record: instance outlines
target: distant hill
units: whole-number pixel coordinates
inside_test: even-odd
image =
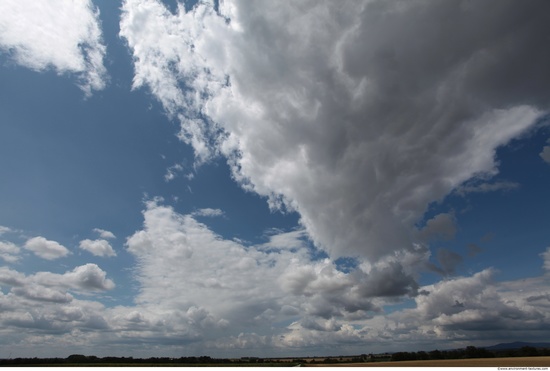
[[[527,346],[537,348],[550,348],[550,343],[546,342],[537,343],[523,342],[513,342],[509,343],[502,343],[495,345],[487,347],[483,347],[487,350],[492,351],[518,349],[522,348]]]

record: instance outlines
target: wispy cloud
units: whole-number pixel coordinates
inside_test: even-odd
[[[516,190],[520,187],[520,183],[506,181],[486,182],[482,182],[476,180],[468,182],[456,188],[455,191],[458,195],[464,196],[470,193],[483,193],[499,191],[507,191]]]
[[[224,214],[223,210],[217,209],[208,208],[204,208],[196,211],[191,214],[195,216],[212,217],[216,217],[223,216]]]
[[[550,247],[548,248],[547,248],[545,252],[541,254],[541,258],[542,257],[544,262],[543,267],[546,271],[550,273]]]
[[[117,237],[110,231],[98,228],[94,228],[93,230],[96,234],[97,232],[101,238],[106,239],[114,239]]]
[[[182,171],[183,171],[183,166],[180,164],[175,164],[167,169],[167,171],[164,177],[165,181],[168,182],[176,178],[177,174]]]

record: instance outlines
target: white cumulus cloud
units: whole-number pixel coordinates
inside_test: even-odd
[[[87,251],[96,256],[109,257],[116,256],[116,254],[112,247],[108,241],[104,239],[100,239],[94,240],[87,239],[80,241],[79,246],[82,249]]]
[[[30,281],[38,283],[41,285],[49,287],[54,287],[77,290],[81,292],[92,291],[101,291],[113,289],[115,286],[114,282],[110,279],[106,278],[106,272],[104,271],[98,266],[95,264],[90,263],[77,267],[63,274],[57,274],[49,272],[39,272],[29,277]]]
[[[12,263],[16,262],[19,258],[18,256],[20,252],[20,248],[18,246],[11,242],[7,241],[0,241],[0,259],[2,259],[6,262],[8,263]]]
[[[333,353],[345,350],[359,354],[367,347],[373,351],[402,351],[405,342],[426,349],[463,347],[472,343],[501,341],[503,335],[512,338],[544,339],[550,324],[550,294],[548,290],[548,274],[506,282],[497,281],[498,272],[491,268],[466,276],[453,276],[453,270],[461,260],[448,251],[442,251],[437,256],[446,279],[429,285],[418,286],[414,266],[424,266],[430,253],[419,245],[416,252],[403,252],[375,263],[361,262],[356,269],[346,273],[338,270],[330,259],[312,259],[303,231],[273,231],[268,241],[260,245],[247,245],[224,239],[196,220],[193,215],[183,215],[156,201],[150,201],[143,212],[144,226],[127,239],[127,246],[138,262],[133,273],[140,288],[134,304],[106,307],[94,299],[94,295],[104,295],[116,286],[105,271],[95,264],[80,265],[61,274],[43,271],[28,275],[7,267],[0,267],[0,323],[5,341],[22,341],[21,349],[47,351],[44,344],[53,335],[69,349],[85,346],[96,354],[110,354],[114,343],[120,350],[154,356],[150,343],[162,344],[165,353],[181,357],[181,343],[190,355],[206,350],[213,355],[288,354],[289,350],[302,354],[306,351]],[[435,218],[434,231],[449,231],[446,216]],[[549,249],[541,254],[546,272],[548,268]],[[394,307],[388,312],[386,307],[407,301],[405,308]],[[77,299],[84,293],[89,300]]]
[[[287,331],[282,327],[273,329],[274,323],[287,321],[299,315],[305,315],[317,318],[362,318],[380,310],[379,304],[373,304],[373,296],[378,295],[392,297],[409,294],[409,290],[402,288],[415,285],[413,278],[396,261],[372,268],[370,272],[361,271],[351,274],[339,272],[329,259],[311,260],[304,238],[304,231],[282,232],[271,236],[268,242],[255,246],[246,246],[232,240],[225,240],[194,219],[193,215],[181,215],[169,207],[150,200],[144,213],[144,226],[127,240],[128,251],[136,257],[138,263],[135,274],[142,288],[136,299],[137,304],[152,313],[163,312],[177,318],[192,307],[204,312],[210,327],[207,338],[210,342],[216,339],[231,342],[226,336],[236,336],[253,326],[257,335],[271,337],[274,333]],[[375,281],[385,281],[385,286],[373,291]]]
[[[67,256],[71,253],[67,248],[55,241],[48,240],[44,237],[38,236],[39,237],[34,237],[27,240],[23,247],[28,250],[32,251],[36,255],[44,259],[48,260],[52,260]]]
[[[9,55],[19,64],[38,71],[53,68],[60,74],[72,73],[79,77],[79,85],[86,95],[90,95],[93,90],[100,90],[105,87],[107,73],[103,63],[106,49],[102,41],[98,10],[90,0],[54,0],[31,2],[23,2],[15,0],[5,0],[0,3],[0,50]]]

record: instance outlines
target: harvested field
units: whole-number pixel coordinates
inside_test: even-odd
[[[486,358],[472,359],[440,360],[427,360],[409,361],[387,362],[350,363],[332,364],[308,364],[307,367],[539,367],[550,368],[550,357],[509,357],[505,358]]]

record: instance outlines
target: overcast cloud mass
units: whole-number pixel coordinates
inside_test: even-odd
[[[548,113],[550,102],[550,4],[546,1],[304,1],[269,2],[231,1],[189,3],[154,0],[123,0],[115,8],[100,1],[47,1],[29,4],[5,0],[0,6],[0,73],[30,69],[42,77],[52,72],[80,89],[81,102],[66,115],[70,124],[62,128],[90,135],[89,183],[124,182],[130,172],[112,162],[134,155],[136,164],[131,171],[157,180],[136,185],[138,197],[110,207],[124,217],[124,228],[83,208],[72,217],[86,213],[88,223],[77,230],[32,227],[14,222],[9,213],[0,215],[0,315],[3,356],[66,356],[75,352],[100,355],[150,356],[181,355],[247,356],[355,354],[405,350],[428,350],[513,341],[543,341],[550,327],[550,239],[548,235],[550,160]],[[173,141],[165,140],[162,151],[143,157],[157,137],[141,134],[137,118],[127,119],[132,111],[151,119],[150,128],[173,125]],[[98,137],[91,137],[89,126],[70,117],[83,117],[99,129],[102,116],[111,120]],[[146,104],[106,105],[116,95],[142,98]],[[123,141],[112,156],[108,144],[122,123]],[[16,115],[1,103],[3,126],[14,125]],[[106,195],[90,192],[80,196],[103,206]],[[59,184],[52,173],[40,185],[49,190]],[[227,169],[227,173],[206,179],[209,169]],[[6,175],[17,165],[15,161],[0,163]],[[80,116],[73,112],[89,104],[95,108]],[[51,145],[70,161],[70,150]],[[86,154],[86,146],[74,145],[73,152]],[[262,222],[262,236],[249,231]],[[182,147],[189,155],[170,155]],[[31,165],[24,163],[32,174],[42,174]],[[19,190],[2,188],[8,197]],[[65,192],[79,192],[69,183]],[[86,168],[75,159],[74,169]],[[44,344],[60,344],[53,350]]]

